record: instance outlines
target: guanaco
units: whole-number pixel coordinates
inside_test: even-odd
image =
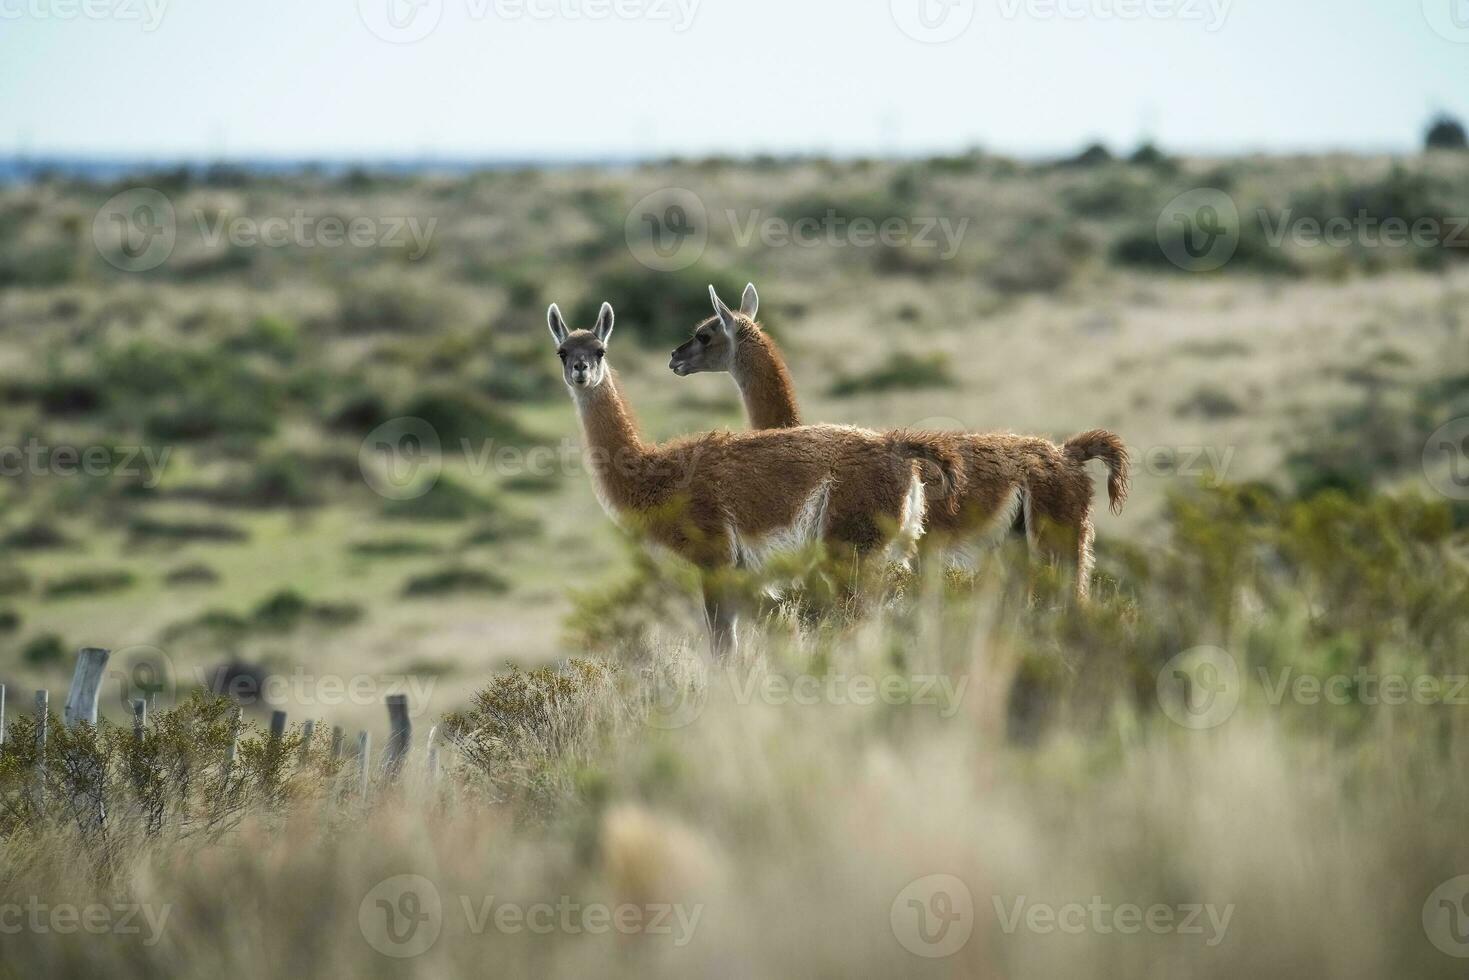
[[[950,439],[938,434],[884,433],[838,425],[803,426],[750,432],[713,431],[658,444],[644,441],[606,355],[614,324],[614,309],[604,301],[592,330],[569,330],[556,304],[548,308],[548,325],[563,366],[563,378],[578,414],[594,490],[604,510],[616,523],[687,560],[699,568],[712,653],[718,659],[736,648],[740,601],[728,584],[730,568],[758,568],[777,552],[819,542],[843,566],[870,555],[901,564],[909,560],[924,530],[931,497],[944,506],[962,491],[965,465]]]
[[[1095,532],[1091,517],[1093,485],[1084,463],[1100,458],[1108,468],[1107,489],[1112,512],[1120,513],[1128,492],[1128,454],[1119,436],[1096,428],[1072,437],[1059,446],[1049,440],[1007,433],[926,433],[928,437],[962,460],[964,479],[948,506],[929,508],[925,515],[931,542],[945,549],[952,564],[973,564],[980,550],[995,545],[1012,529],[1022,529],[1032,551],[1054,561],[1074,561],[1076,597],[1086,599],[1094,564],[1093,545]],[[673,351],[669,367],[679,377],[704,372],[729,373],[740,391],[751,429],[780,430],[802,425],[792,382],[780,349],[757,321],[759,297],[753,284],[746,285],[738,312],[731,310],[709,286],[714,315],[696,325],[690,339]]]

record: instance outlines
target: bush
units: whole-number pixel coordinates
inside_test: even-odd
[[[47,599],[59,599],[106,594],[131,588],[135,583],[135,575],[125,570],[103,570],[78,572],[47,581],[42,588],[43,597]]]
[[[428,491],[418,496],[400,500],[389,500],[384,503],[382,511],[384,516],[392,519],[422,521],[457,521],[485,515],[494,511],[497,505],[490,499],[480,496],[446,475],[442,475]]]
[[[404,585],[402,593],[405,598],[419,598],[463,592],[488,593],[499,594],[508,591],[510,586],[506,580],[494,573],[477,569],[457,567],[449,568],[410,578]]]
[[[952,387],[956,384],[949,369],[948,356],[940,352],[922,355],[899,351],[884,364],[864,373],[839,376],[828,390],[833,397],[851,397],[859,394]]]
[[[35,636],[25,644],[21,651],[21,658],[29,667],[46,668],[61,664],[67,655],[65,645],[61,637],[53,633],[46,633]]]
[[[630,259],[621,259],[595,273],[580,301],[570,308],[568,325],[574,329],[591,328],[603,299],[613,302],[617,316],[616,341],[655,348],[672,348],[685,341],[694,326],[714,314],[708,296],[708,285],[729,281],[731,290],[743,287],[743,281],[735,285],[733,278],[701,261],[681,270],[665,272],[652,270]],[[554,354],[547,343],[543,355],[552,367],[556,367]]]
[[[438,555],[442,549],[432,541],[408,538],[385,538],[376,540],[352,543],[348,548],[351,554],[367,558],[402,558]]]
[[[143,517],[138,517],[128,522],[128,533],[134,542],[166,542],[173,545],[198,541],[220,543],[236,543],[248,540],[248,533],[235,525],[217,521],[189,522],[172,522]]]
[[[166,574],[165,579],[166,584],[173,586],[211,585],[221,581],[221,576],[211,567],[202,563],[192,563],[175,568]]]
[[[490,440],[504,444],[523,444],[533,439],[518,424],[510,414],[483,399],[470,394],[446,389],[422,392],[409,400],[400,414],[407,417],[423,419],[436,431],[444,451],[455,452],[466,446],[473,448]],[[555,360],[548,341],[543,353],[551,362]]]
[[[1188,399],[1179,403],[1175,408],[1175,413],[1181,416],[1196,415],[1209,420],[1215,420],[1234,417],[1243,414],[1244,408],[1231,393],[1221,388],[1210,386],[1199,387]]]
[[[40,521],[35,521],[8,532],[0,541],[5,547],[17,550],[50,550],[70,547],[73,543],[59,528],[52,524]]]
[[[1061,161],[1062,167],[1089,168],[1103,166],[1115,161],[1111,151],[1104,145],[1100,143],[1092,143],[1075,156]]]
[[[20,614],[14,610],[10,609],[0,610],[0,632],[12,633],[19,629],[22,623],[22,618]]]
[[[0,596],[13,596],[30,592],[33,585],[31,577],[24,569],[13,565],[0,566]]]
[[[1441,115],[1432,122],[1426,134],[1425,145],[1427,149],[1465,150],[1469,148],[1469,141],[1464,126],[1456,119],[1446,115]]]

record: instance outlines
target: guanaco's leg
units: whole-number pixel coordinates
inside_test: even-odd
[[[737,651],[738,608],[733,590],[718,583],[714,575],[706,573],[701,581],[707,626],[709,630],[712,656],[717,661],[723,660]]]

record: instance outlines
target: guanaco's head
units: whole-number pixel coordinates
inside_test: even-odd
[[[558,356],[563,364],[563,377],[567,385],[574,391],[579,389],[588,390],[599,386],[609,373],[605,360],[607,343],[613,328],[614,314],[610,303],[603,302],[592,330],[569,330],[559,309],[553,302],[548,309],[548,326],[557,346]]]
[[[715,315],[697,325],[691,338],[672,352],[669,368],[677,375],[682,376],[706,372],[731,372],[742,329],[752,329],[760,300],[753,284],[746,284],[739,313],[735,313],[720,298],[711,284],[709,291]]]

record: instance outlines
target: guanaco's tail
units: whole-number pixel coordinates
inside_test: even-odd
[[[1109,469],[1107,486],[1111,510],[1115,514],[1120,514],[1129,491],[1129,455],[1121,439],[1113,433],[1102,429],[1095,429],[1074,436],[1064,442],[1063,449],[1067,456],[1080,464],[1092,459],[1102,459]]]
[[[950,511],[957,512],[960,498],[967,486],[964,463],[960,455],[948,439],[942,433],[924,433],[900,430],[890,434],[892,450],[903,457],[921,462],[937,473],[940,486],[929,493],[930,500],[940,499]]]

